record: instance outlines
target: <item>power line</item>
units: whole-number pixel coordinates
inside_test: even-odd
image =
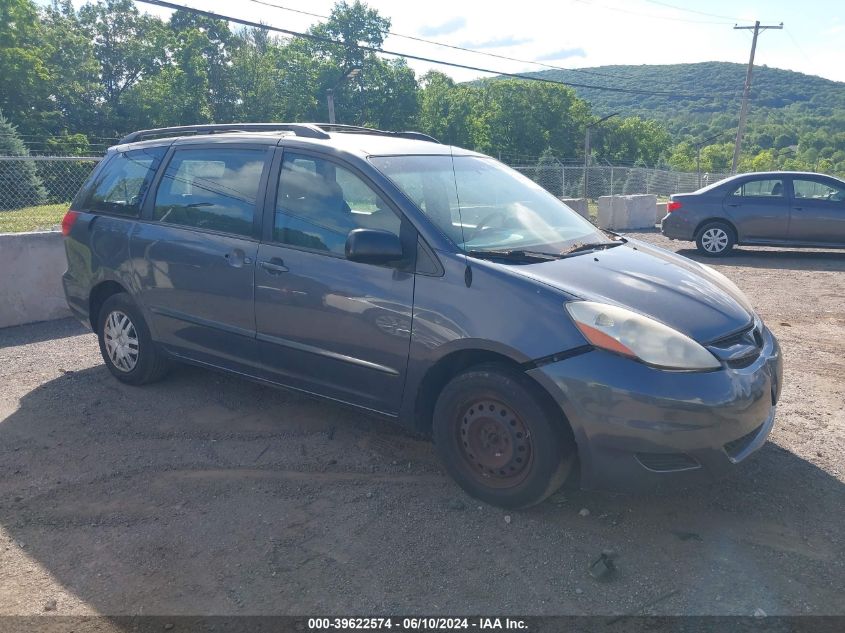
[[[785,28],[784,27],[784,31],[787,35],[793,44],[796,48],[810,64],[813,64],[813,61],[805,51],[799,44],[797,40],[793,36],[791,31]]]
[[[609,78],[637,81],[637,78],[627,75],[603,73],[585,69],[579,69],[567,68],[534,60],[527,60],[490,52],[477,50],[461,46],[446,43],[415,36],[388,31],[389,35],[396,37],[451,49],[504,60],[540,66],[550,69],[580,73]],[[284,6],[263,0],[247,0],[253,3],[307,16],[323,19],[329,19],[329,16]]]
[[[579,88],[601,90],[612,92],[658,96],[667,96],[685,98],[700,98],[700,95],[690,95],[679,93],[593,85],[553,80],[541,77],[517,73],[511,73],[470,65],[440,60],[423,56],[387,50],[383,48],[353,43],[347,43],[310,33],[305,33],[291,30],[199,9],[162,0],[137,0],[135,1],[176,10],[184,10],[215,19],[220,19],[247,26],[277,32],[318,42],[349,48],[430,63],[501,76]]]
[[[642,17],[680,22],[703,24],[717,24],[726,25],[736,20],[726,21],[711,21],[699,20],[646,13],[624,9],[619,7],[597,4],[589,0],[574,0],[580,3],[602,9],[614,11]]]
[[[738,22],[754,22],[754,20],[721,15],[681,7],[665,2],[658,0],[642,0],[653,4],[677,10],[695,14]]]

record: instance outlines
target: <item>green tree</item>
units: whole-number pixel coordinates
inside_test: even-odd
[[[31,0],[1,0],[0,5],[0,109],[20,125],[25,135],[43,132],[43,122],[55,109],[49,98],[53,82],[51,71],[46,62],[46,53],[44,49],[44,35],[37,7]]]
[[[527,154],[537,156],[550,147],[556,154],[563,157],[574,157],[583,137],[583,127],[588,117],[588,105],[576,97],[574,90],[564,86],[511,79],[485,82],[479,104],[483,113],[479,113],[489,131],[489,146],[476,146],[482,151],[500,151],[510,154]]]
[[[733,143],[722,143],[720,144],[709,145],[701,149],[701,167],[702,171],[714,172],[721,172],[730,170],[732,164],[734,145]]]
[[[182,72],[179,76],[180,82],[173,88],[183,94],[181,117],[189,121],[192,117],[198,121],[230,121],[234,112],[234,105],[230,66],[233,46],[240,41],[233,36],[226,21],[219,20],[178,9],[172,15],[168,24],[172,37],[171,41],[173,61]]]
[[[0,161],[0,205],[0,209],[6,210],[42,204],[46,197],[46,191],[37,173],[34,161]],[[17,128],[8,121],[0,111],[0,155],[8,156],[27,157],[29,153],[25,145],[18,135]]]
[[[471,148],[476,146],[476,139],[483,135],[484,123],[473,114],[476,109],[476,102],[480,100],[477,89],[466,85],[459,86],[448,76],[440,72],[430,71],[421,80],[422,89],[419,94],[419,106],[418,125],[420,130],[436,138],[442,142]]]
[[[131,0],[101,0],[94,4],[87,4],[81,8],[79,15],[81,25],[88,30],[93,41],[93,52],[100,66],[101,95],[103,102],[101,111],[106,120],[102,126],[102,130],[113,134],[116,129],[125,129],[133,114],[122,109],[124,96],[145,77],[158,72],[166,60],[167,48],[167,29],[160,19],[140,12]]]
[[[326,98],[328,91],[333,90],[337,122],[342,123],[394,128],[408,126],[416,119],[418,86],[413,72],[403,60],[384,60],[368,49],[381,47],[391,22],[357,0],[352,3],[340,2],[335,5],[327,21],[309,28],[309,33],[319,39],[306,39],[292,40],[283,50],[284,57],[291,57],[308,69],[307,74],[316,78],[310,85],[315,111],[311,112],[311,119],[328,120]],[[355,68],[357,72],[354,78],[348,76]]]
[[[52,4],[43,10],[41,23],[44,35],[44,60],[50,70],[50,90],[51,98],[56,107],[55,115],[49,123],[50,134],[73,134],[93,131],[98,124],[101,91],[99,82],[100,66],[94,55],[91,33],[82,24],[70,0],[53,0]],[[79,138],[71,142],[78,146]]]
[[[696,168],[696,148],[688,141],[683,141],[673,147],[668,159],[668,163],[671,168],[684,171],[694,171]]]
[[[601,144],[592,146],[599,148],[602,156],[612,162],[633,163],[638,161],[651,166],[656,165],[660,158],[668,151],[671,141],[669,133],[655,120],[645,120],[638,117],[626,117],[622,120],[612,119],[602,125],[607,126],[603,134],[599,136]]]

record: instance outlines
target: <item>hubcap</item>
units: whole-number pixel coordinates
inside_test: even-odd
[[[104,327],[104,340],[107,353],[113,365],[120,371],[129,372],[133,370],[137,364],[139,355],[139,341],[134,324],[125,313],[115,310],[107,316]]]
[[[500,402],[486,399],[474,402],[464,412],[458,432],[458,443],[462,457],[474,476],[488,486],[502,488],[514,486],[524,479],[533,456],[530,434],[522,419],[509,407]]]
[[[703,233],[702,238],[702,245],[707,252],[717,253],[722,251],[727,247],[729,239],[727,234],[722,228],[710,228]]]

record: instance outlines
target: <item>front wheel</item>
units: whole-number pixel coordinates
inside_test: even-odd
[[[523,373],[504,367],[491,365],[474,368],[453,378],[442,391],[435,406],[433,428],[435,446],[440,458],[455,481],[472,496],[494,505],[510,508],[520,508],[537,504],[558,489],[570,471],[575,457],[575,446],[568,428],[560,415],[556,415],[551,406],[546,406],[538,387]]]
[[[712,222],[707,224],[700,229],[696,238],[696,244],[699,251],[706,256],[717,256],[724,255],[730,252],[734,245],[736,240],[733,229],[723,222]]]
[[[116,378],[128,384],[138,385],[154,382],[164,376],[168,367],[167,359],[154,342],[140,310],[126,293],[118,293],[107,298],[100,309],[97,322],[97,331],[101,353],[107,367]]]

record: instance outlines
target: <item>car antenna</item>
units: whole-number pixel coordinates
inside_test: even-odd
[[[465,262],[465,268],[464,279],[467,287],[471,287],[472,283],[472,271],[466,251],[466,240],[464,232],[464,227],[461,210],[460,196],[457,184],[457,178],[454,161],[453,147],[450,143],[449,147],[451,164],[453,173],[453,180],[454,184],[461,231],[462,248]]]

